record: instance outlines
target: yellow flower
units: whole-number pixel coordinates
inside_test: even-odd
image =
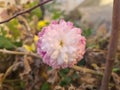
[[[37,25],[38,29],[40,29],[47,25],[48,22],[46,20],[43,20],[39,21]]]
[[[36,44],[38,40],[38,36],[36,35],[34,35],[34,40],[33,38],[34,41],[35,42],[30,45],[24,44],[23,46],[27,51],[31,52],[36,50]]]
[[[38,40],[39,39],[37,35],[35,35],[34,38],[34,42],[37,42]]]
[[[35,44],[31,44],[33,45],[23,45],[23,46],[26,50],[30,52],[35,51],[36,47],[35,49]]]

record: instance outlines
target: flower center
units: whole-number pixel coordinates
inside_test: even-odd
[[[63,43],[64,44],[62,40],[61,40],[59,44],[62,48],[63,47]]]

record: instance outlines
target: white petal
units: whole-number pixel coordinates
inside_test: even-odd
[[[68,55],[64,53],[63,56],[63,61],[66,63],[68,63]]]
[[[55,50],[51,56],[52,59],[56,59],[58,57],[59,51],[57,50]]]

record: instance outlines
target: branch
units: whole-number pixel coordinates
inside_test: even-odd
[[[0,52],[9,54],[20,55],[28,55],[38,58],[42,59],[41,58],[38,54],[37,54],[30,52],[24,52],[12,51],[4,49],[0,49]]]
[[[36,8],[41,6],[53,0],[47,0],[45,1],[44,1],[33,7],[29,9],[22,11],[19,12],[14,14],[13,16],[5,20],[0,22],[0,24],[7,22],[8,22],[13,19],[20,15],[31,12],[32,10],[36,9]]]
[[[103,76],[103,73],[101,72],[95,71],[91,69],[83,67],[77,66],[76,65],[71,68],[77,71],[79,71],[85,73],[89,73],[100,76]]]
[[[112,30],[110,42],[110,46],[109,46],[107,58],[106,67],[104,74],[103,81],[102,79],[102,84],[100,90],[108,90],[109,86],[109,81],[111,76],[112,70],[114,64],[116,51],[117,51],[118,40],[119,38],[120,24],[120,0],[114,0],[113,9],[113,17]]]

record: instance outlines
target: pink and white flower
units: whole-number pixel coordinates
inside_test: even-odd
[[[75,63],[76,65],[78,61],[82,59],[85,52],[86,41],[85,37],[80,34],[82,33],[81,29],[73,26],[73,23],[69,22],[65,22],[64,20],[60,20],[59,22],[55,21],[53,21],[50,25],[43,28],[41,32],[39,32],[38,48],[37,49],[38,52],[41,56],[43,60],[43,62],[56,69],[59,68],[61,68],[72,67]]]

